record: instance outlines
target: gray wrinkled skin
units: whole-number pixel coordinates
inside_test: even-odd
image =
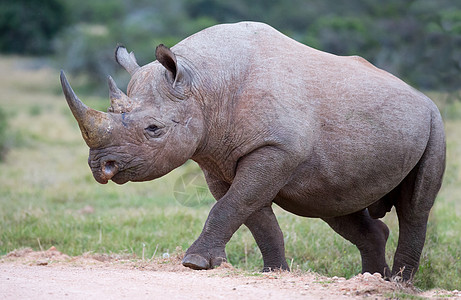
[[[137,65],[133,54],[120,47],[116,51],[116,59],[132,76],[125,96],[110,78],[111,106],[108,113],[98,112],[97,118],[81,105],[62,74],[64,92],[90,149],[89,164],[96,180],[101,183],[151,180],[163,176],[191,158],[201,166],[213,195],[218,200],[211,210],[202,232],[186,253],[182,264],[195,269],[210,269],[226,259],[225,246],[235,231],[243,224],[250,229],[263,255],[264,270],[289,269],[285,258],[283,236],[271,207],[272,203],[300,216],[321,218],[342,236],[356,245],[362,255],[362,272],[378,272],[388,277],[398,275],[409,281],[416,271],[424,243],[428,216],[440,186],[445,166],[445,140],[442,120],[438,110],[430,99],[392,75],[375,67],[360,57],[340,57],[307,47],[260,23],[245,22],[237,24],[214,26],[185,39],[170,50],[161,45],[156,50],[157,61],[141,67]],[[394,205],[399,219],[399,239],[392,270],[386,264],[384,251],[389,232],[387,226],[377,219],[384,216]]]

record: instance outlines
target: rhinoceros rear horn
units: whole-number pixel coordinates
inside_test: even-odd
[[[133,104],[132,100],[119,89],[114,81],[110,75],[108,78],[109,89],[109,93],[111,104],[112,105],[108,108],[108,112],[119,113],[125,113],[131,111],[133,108]]]
[[[115,57],[116,61],[130,73],[130,75],[133,75],[140,67],[137,63],[136,59],[133,52],[128,53],[127,49],[123,46],[122,45],[118,45],[115,51]]]
[[[112,119],[105,113],[94,110],[85,105],[76,95],[72,89],[63,71],[61,71],[60,79],[63,91],[69,107],[78,123],[83,137],[85,141],[90,148],[98,148],[104,146],[110,141],[110,137],[113,126],[112,125]]]

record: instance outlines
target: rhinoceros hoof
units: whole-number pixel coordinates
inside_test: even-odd
[[[210,269],[219,266],[222,262],[226,261],[226,258],[220,257],[211,258],[211,262],[205,258],[198,254],[186,254],[186,255],[182,261],[182,264],[186,267],[188,267],[192,269],[199,270]]]
[[[197,254],[186,254],[186,255],[182,261],[182,264],[186,267],[197,270],[210,269],[210,264],[208,260],[201,256]]]
[[[264,266],[266,267],[263,267],[262,271],[263,273],[268,272],[273,272],[286,271],[290,271],[289,267],[288,266],[284,266],[276,267]]]

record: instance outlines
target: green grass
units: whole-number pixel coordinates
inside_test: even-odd
[[[384,294],[385,299],[401,299],[420,300],[424,300],[428,298],[418,296],[416,295],[408,294],[400,292],[395,292],[393,293],[388,293]]]
[[[185,250],[199,235],[213,202],[209,193],[203,195],[201,200],[186,207],[174,199],[175,184],[183,175],[198,171],[195,163],[188,163],[160,179],[144,183],[130,183],[120,186],[114,184],[100,185],[95,182],[87,165],[88,150],[81,137],[76,123],[66,106],[63,96],[58,92],[59,72],[51,69],[28,71],[15,69],[14,59],[0,58],[0,107],[7,116],[9,128],[5,134],[6,143],[10,149],[4,161],[0,163],[0,256],[18,248],[30,247],[36,250],[53,246],[70,255],[78,255],[90,251],[104,253],[130,253],[141,257],[143,248],[148,259],[155,253],[159,256],[166,252],[173,252],[178,245]],[[448,103],[441,101],[444,111],[449,117],[446,126],[448,141],[448,163],[444,184],[432,212],[429,222],[427,240],[421,259],[421,265],[415,279],[415,286],[424,289],[434,288],[457,289],[461,286],[461,238],[459,232],[461,225],[461,107],[458,102]],[[360,272],[360,258],[357,248],[336,234],[323,221],[298,217],[274,207],[285,238],[288,264],[295,270],[311,270],[324,275],[350,277]],[[259,270],[262,266],[261,255],[248,229],[241,227],[226,247],[229,261],[247,272]],[[398,237],[398,227],[395,213],[391,212],[385,219],[391,230],[386,252],[388,261],[391,265]],[[108,107],[108,100],[93,98],[84,101],[100,110]],[[444,98],[443,94],[432,94],[433,99]]]

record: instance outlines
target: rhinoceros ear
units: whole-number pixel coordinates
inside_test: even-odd
[[[116,61],[130,73],[130,75],[133,75],[140,67],[137,63],[136,59],[133,52],[128,53],[127,49],[123,46],[121,45],[117,45],[117,47],[115,51],[115,57]]]
[[[180,72],[176,57],[174,53],[167,47],[162,44],[160,44],[156,49],[156,57],[159,62],[169,71],[171,72],[172,76],[174,78],[173,89],[180,78]]]

